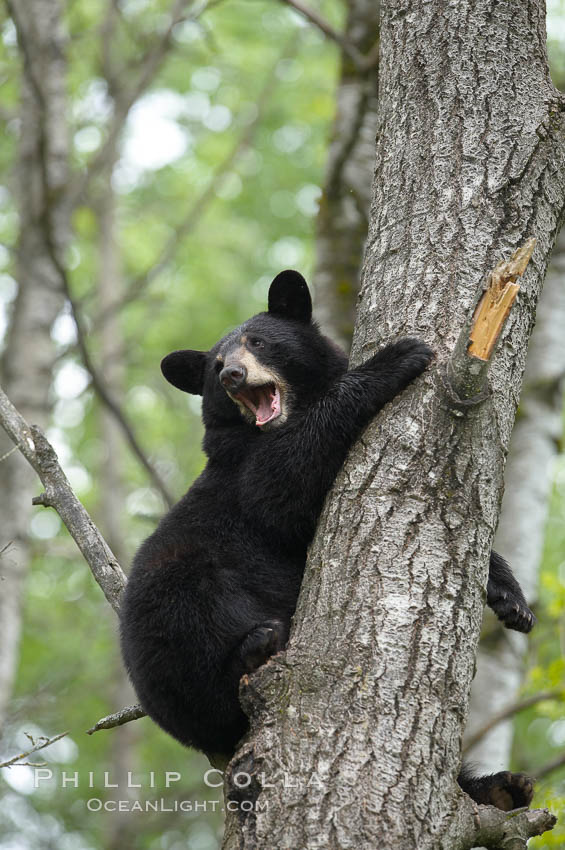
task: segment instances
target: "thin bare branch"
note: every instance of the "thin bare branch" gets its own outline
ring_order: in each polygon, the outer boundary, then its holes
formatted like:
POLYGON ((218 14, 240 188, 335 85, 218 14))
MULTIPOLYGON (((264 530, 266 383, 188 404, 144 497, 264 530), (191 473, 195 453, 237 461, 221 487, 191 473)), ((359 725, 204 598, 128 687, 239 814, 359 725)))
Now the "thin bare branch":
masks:
POLYGON ((325 35, 338 44, 343 52, 352 62, 361 73, 365 73, 371 69, 378 61, 378 50, 372 51, 366 56, 359 52, 356 47, 316 11, 305 5, 299 0, 280 0, 286 5, 292 8, 321 31, 325 35))
POLYGON ((552 691, 546 691, 530 696, 508 706, 493 716, 471 736, 466 740, 463 748, 463 752, 467 752, 479 742, 493 727, 506 720, 518 713, 535 705, 542 701, 564 699, 565 693, 561 690, 554 690, 552 691))
POLYGON ((277 83, 276 70, 279 61, 295 52, 296 40, 294 35, 272 67, 256 100, 257 111, 254 119, 244 129, 225 158, 219 165, 203 190, 190 207, 182 220, 164 246, 160 255, 145 272, 135 278, 129 285, 126 293, 112 304, 110 308, 99 314, 93 322, 95 329, 103 324, 109 316, 114 314, 128 304, 138 299, 153 280, 157 278, 173 259, 182 239, 186 238, 196 225, 200 223, 208 205, 214 198, 217 191, 234 165, 251 143, 277 83))
POLYGON ((73 207, 80 203, 92 178, 105 167, 112 153, 132 106, 149 87, 162 65, 170 49, 174 28, 186 19, 195 20, 210 6, 206 3, 200 4, 192 15, 186 16, 183 10, 194 0, 175 0, 172 7, 168 24, 157 40, 150 47, 137 63, 138 71, 138 78, 127 90, 123 89, 114 93, 114 113, 104 142, 95 154, 85 170, 78 176, 69 191, 69 203, 73 207))
POLYGON ((3 762, 0 762, 0 768, 7 767, 11 767, 15 765, 21 765, 21 760, 38 751, 43 749, 66 736, 70 733, 66 731, 50 738, 40 736, 35 744, 32 736, 28 735, 28 737, 34 744, 31 748, 3 762))
POLYGON ((119 611, 120 597, 126 583, 126 578, 117 560, 85 509, 73 492, 67 479, 59 464, 55 451, 37 426, 28 425, 0 388, 0 423, 8 435, 40 477, 46 492, 32 501, 33 503, 54 508, 73 537, 109 603, 115 610, 119 611))
POLYGON ((544 778, 556 770, 564 766, 565 766, 565 752, 554 759, 548 762, 540 768, 535 771, 535 775, 537 780, 544 778))
POLYGON ((60 276, 66 296, 68 300, 77 331, 77 346, 84 366, 91 378, 92 386, 99 398, 112 414, 120 426, 133 453, 147 472, 152 482, 162 495, 169 507, 174 504, 174 500, 161 477, 142 449, 138 441, 132 426, 117 401, 113 398, 92 359, 86 340, 87 335, 80 312, 72 296, 68 277, 64 268, 59 264, 60 276))

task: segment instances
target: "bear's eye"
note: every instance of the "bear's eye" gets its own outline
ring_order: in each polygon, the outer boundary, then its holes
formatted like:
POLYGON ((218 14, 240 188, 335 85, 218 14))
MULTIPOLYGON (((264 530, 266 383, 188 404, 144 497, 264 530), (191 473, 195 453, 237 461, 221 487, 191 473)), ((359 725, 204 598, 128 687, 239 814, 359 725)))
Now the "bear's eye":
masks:
POLYGON ((217 360, 215 361, 214 368, 216 374, 219 374, 221 370, 222 370, 224 365, 223 361, 217 360))
POLYGON ((258 349, 264 348, 264 344, 263 340, 257 337, 251 337, 249 340, 251 347, 258 349))

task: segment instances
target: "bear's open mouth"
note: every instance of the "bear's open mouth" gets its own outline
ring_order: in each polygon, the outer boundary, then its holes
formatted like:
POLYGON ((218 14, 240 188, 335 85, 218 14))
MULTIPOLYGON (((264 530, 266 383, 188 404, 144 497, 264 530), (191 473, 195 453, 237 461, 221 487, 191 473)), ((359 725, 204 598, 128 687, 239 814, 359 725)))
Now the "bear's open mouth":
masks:
POLYGON ((280 392, 277 386, 273 382, 258 386, 252 386, 248 385, 238 393, 232 397, 244 404, 255 416, 255 424, 260 427, 265 425, 280 416, 281 412, 281 405, 280 392))

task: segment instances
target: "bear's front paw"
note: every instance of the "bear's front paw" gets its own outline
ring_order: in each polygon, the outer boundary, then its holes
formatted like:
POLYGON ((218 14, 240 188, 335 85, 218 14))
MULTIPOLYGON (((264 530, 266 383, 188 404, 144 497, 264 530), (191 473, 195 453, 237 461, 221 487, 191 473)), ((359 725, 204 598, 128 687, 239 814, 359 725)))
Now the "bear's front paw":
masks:
POLYGON ((419 339, 407 337, 401 339, 386 346, 367 362, 379 371, 389 371, 398 378, 400 378, 402 384, 406 384, 425 371, 436 355, 429 345, 419 339))
POLYGON ((488 603, 496 615, 503 623, 506 628, 525 633, 530 632, 536 622, 536 618, 525 602, 507 591, 493 598, 489 598, 488 603))
POLYGON ((524 773, 513 773, 509 771, 502 771, 490 777, 489 789, 485 789, 485 798, 483 802, 505 811, 528 806, 533 798, 533 780, 524 773))
POLYGON ((242 641, 240 653, 243 664, 247 673, 252 673, 267 661, 270 657, 283 649, 286 642, 286 629, 282 621, 276 620, 270 620, 262 623, 253 628, 242 641))

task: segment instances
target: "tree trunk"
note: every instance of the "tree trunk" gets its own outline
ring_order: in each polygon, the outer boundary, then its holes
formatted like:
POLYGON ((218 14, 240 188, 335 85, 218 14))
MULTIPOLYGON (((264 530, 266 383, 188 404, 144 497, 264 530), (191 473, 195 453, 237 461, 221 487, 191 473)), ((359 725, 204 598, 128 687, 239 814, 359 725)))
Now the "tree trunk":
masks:
MULTIPOLYGON (((505 472, 506 486, 495 547, 510 561, 530 603, 535 601, 550 488, 550 463, 558 450, 558 439, 561 433, 562 376, 565 370, 562 330, 565 325, 565 304, 561 286, 565 236, 563 230, 547 277, 530 346, 521 396, 521 414, 513 430, 505 472)), ((342 50, 334 119, 322 198, 316 224, 316 264, 313 280, 316 296, 317 317, 324 331, 348 350, 351 343, 363 246, 367 231, 377 118, 378 63, 362 72, 342 50)), ((487 628, 477 656, 477 671, 472 687, 470 713, 466 733, 472 734, 499 711, 516 702, 523 677, 524 653, 529 641, 523 635, 505 630, 488 608, 485 612, 487 628), (501 684, 499 690, 491 688, 494 678, 501 684)), ((350 0, 344 35, 362 54, 371 49, 378 31, 379 15, 378 4, 350 0)), ((509 720, 496 726, 469 754, 473 763, 490 772, 509 765, 513 725, 509 720)))
MULTIPOLYGON (((367 233, 377 125, 378 89, 378 61, 373 62, 364 70, 355 65, 342 49, 340 74, 336 95, 336 112, 332 128, 323 191, 316 223, 316 266, 312 280, 317 296, 317 316, 323 330, 347 350, 350 346, 354 323, 362 254, 367 233)), ((344 35, 348 44, 354 45, 360 54, 368 56, 378 43, 380 3, 373 0, 349 0, 344 35)))
POLYGON ((367 358, 382 342, 406 333, 422 337, 435 346, 439 364, 376 419, 353 449, 326 503, 312 547, 288 652, 260 669, 241 693, 252 720, 252 734, 231 763, 226 782, 228 796, 255 805, 229 814, 224 848, 403 848, 459 850, 478 844, 477 810, 455 785, 482 612, 488 560, 499 509, 503 470, 537 299, 565 202, 563 101, 549 80, 545 50, 545 6, 538 0, 516 4, 419 2, 395 0, 384 7, 381 25, 381 79, 376 176, 360 303, 352 355, 353 364, 367 358), (490 394, 458 402, 444 368, 489 270, 533 234, 539 241, 489 374, 490 394), (238 789, 238 772, 252 776, 248 789, 238 789))
MULTIPOLYGON (((17 249, 17 270, 18 291, 10 322, 2 365, 2 383, 11 400, 29 422, 45 425, 50 409, 50 392, 54 353, 50 330, 64 303, 55 256, 61 256, 68 237, 68 216, 63 194, 67 180, 68 142, 66 128, 64 37, 59 0, 29 0, 13 10, 23 67, 21 91, 21 127, 19 135, 18 188, 20 234, 17 249)), ((3 626, 0 647, 0 732, 5 721, 19 656, 22 594, 29 559, 28 536, 36 476, 23 458, 17 452, 2 460, 2 486, 0 490, 0 515, 2 519, 0 550, 7 546, 1 560, 0 622, 3 626)), ((0 457, 10 450, 11 443, 3 432, 0 438, 0 457)))
MULTIPOLYGON (((543 552, 545 526, 549 505, 552 461, 556 457, 562 430, 563 377, 565 373, 565 346, 563 335, 565 324, 565 294, 563 283, 565 268, 565 231, 561 230, 537 312, 537 318, 529 349, 520 402, 520 410, 512 435, 505 473, 506 485, 494 547, 510 561, 530 604, 536 599, 538 574, 543 552)), ((490 616, 488 623, 488 633, 479 650, 477 661, 477 674, 472 686, 469 723, 466 731, 471 736, 496 713, 517 702, 523 678, 527 640, 523 635, 507 631, 490 616), (492 681, 498 681, 499 687, 493 690, 492 681)), ((511 719, 495 726, 469 753, 470 759, 487 772, 499 770, 509 764, 513 735, 513 724, 511 719)))

